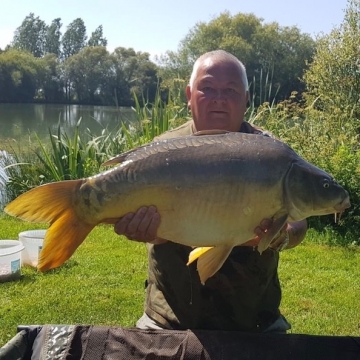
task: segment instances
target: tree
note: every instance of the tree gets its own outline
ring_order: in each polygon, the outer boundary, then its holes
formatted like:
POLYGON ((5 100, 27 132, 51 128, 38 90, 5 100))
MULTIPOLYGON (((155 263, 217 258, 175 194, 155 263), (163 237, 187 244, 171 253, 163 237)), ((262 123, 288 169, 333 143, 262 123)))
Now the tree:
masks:
POLYGON ((23 21, 20 27, 16 29, 13 40, 12 45, 15 49, 28 51, 32 53, 35 57, 41 57, 45 54, 46 24, 39 17, 35 17, 34 13, 30 13, 23 21))
POLYGON ((195 25, 181 42, 177 52, 168 52, 160 59, 161 69, 160 74, 165 81, 180 77, 188 80, 194 61, 203 53, 217 49, 222 49, 234 54, 246 65, 249 81, 252 85, 252 92, 256 95, 264 84, 260 84, 260 76, 268 76, 269 80, 267 84, 270 102, 275 96, 279 100, 288 97, 293 90, 301 91, 302 85, 299 79, 306 67, 306 61, 310 61, 315 50, 315 42, 308 34, 303 34, 295 27, 285 28, 276 23, 263 24, 263 20, 252 14, 244 14, 240 13, 233 16, 228 12, 224 12, 208 23, 200 22, 195 25))
POLYGON ((301 94, 305 89, 302 79, 307 63, 311 63, 315 49, 315 41, 307 34, 302 34, 298 28, 294 26, 290 27, 281 27, 278 23, 275 22, 263 25, 261 31, 257 31, 252 38, 253 48, 252 58, 248 65, 248 73, 252 75, 253 79, 249 78, 253 83, 252 89, 255 90, 258 105, 263 100, 270 100, 272 96, 260 96, 262 90, 268 94, 275 94, 277 100, 282 100, 288 98, 294 90, 301 94), (262 72, 263 77, 268 76, 268 81, 261 82, 259 78, 262 72))
POLYGON ((136 77, 134 80, 130 89, 131 95, 135 94, 140 101, 144 97, 145 100, 151 103, 155 100, 157 90, 158 90, 159 81, 158 74, 158 67, 154 63, 149 60, 150 54, 145 52, 146 53, 141 53, 138 59, 138 67, 136 71, 136 77))
POLYGON ((100 102, 104 88, 105 88, 110 76, 112 63, 110 56, 105 47, 99 46, 95 47, 86 47, 76 54, 68 58, 65 62, 65 72, 70 83, 77 96, 77 100, 82 103, 91 103, 100 102))
POLYGON ((62 38, 62 55, 64 59, 66 59, 76 54, 85 47, 87 37, 85 24, 81 18, 78 18, 68 25, 67 29, 62 38))
POLYGON ((149 54, 145 52, 137 52, 131 48, 117 47, 111 55, 113 64, 112 79, 107 90, 107 94, 113 96, 115 103, 122 106, 129 106, 133 105, 133 91, 142 98, 142 95, 149 96, 150 101, 155 97, 155 89, 158 80, 157 75, 157 66, 149 60, 149 54))
POLYGON ((61 19, 57 18, 52 21, 51 25, 46 28, 45 47, 45 54, 55 54, 58 58, 60 55, 60 48, 61 44, 60 40, 61 36, 61 31, 60 31, 62 26, 61 19))
POLYGON ((47 102, 53 103, 62 102, 64 99, 64 93, 62 84, 61 79, 60 65, 57 56, 53 53, 49 53, 39 60, 38 87, 38 96, 43 98, 47 102))
POLYGON ((101 24, 100 26, 96 28, 94 32, 92 32, 91 36, 88 42, 88 46, 102 46, 106 47, 107 45, 107 39, 103 37, 103 28, 101 24))
POLYGON ((307 89, 307 101, 309 105, 315 103, 317 108, 330 114, 338 112, 348 119, 356 119, 357 123, 360 116, 360 106, 359 102, 360 86, 360 0, 349 0, 343 22, 339 27, 333 29, 331 33, 322 37, 318 40, 318 44, 314 60, 305 74, 304 77, 307 89))
POLYGON ((39 66, 38 59, 28 52, 21 51, 14 49, 3 52, 0 55, 0 102, 32 102, 37 90, 37 81, 39 74, 39 66))

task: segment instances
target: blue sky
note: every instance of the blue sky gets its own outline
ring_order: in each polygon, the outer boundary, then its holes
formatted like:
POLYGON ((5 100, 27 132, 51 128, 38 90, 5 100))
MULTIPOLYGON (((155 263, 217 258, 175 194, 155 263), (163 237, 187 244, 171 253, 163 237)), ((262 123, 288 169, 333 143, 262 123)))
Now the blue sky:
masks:
POLYGON ((112 51, 116 46, 131 47, 138 51, 146 51, 153 55, 159 55, 168 50, 177 50, 180 41, 197 22, 207 22, 227 10, 233 15, 239 13, 252 13, 268 22, 276 21, 282 26, 298 26, 302 31, 314 36, 322 32, 329 33, 333 27, 341 24, 344 18, 344 11, 348 4, 347 0, 304 0, 300 1, 278 0, 180 0, 176 1, 166 0, 138 1, 106 0, 97 1, 71 0, 0 0, 0 48, 4 48, 12 40, 14 31, 31 11, 48 24, 54 19, 60 17, 63 23, 62 34, 71 21, 79 17, 83 19, 87 28, 88 37, 97 26, 103 25, 104 34, 108 41, 108 50, 112 51))

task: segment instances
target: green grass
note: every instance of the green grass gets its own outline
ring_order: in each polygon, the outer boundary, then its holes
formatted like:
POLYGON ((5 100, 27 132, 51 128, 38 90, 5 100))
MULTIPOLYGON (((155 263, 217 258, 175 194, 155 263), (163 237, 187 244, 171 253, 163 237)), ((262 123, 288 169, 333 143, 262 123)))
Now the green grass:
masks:
MULTIPOLYGON (((128 241, 116 235, 111 226, 97 226, 76 252, 72 258, 61 267, 43 274, 30 267, 22 267, 22 280, 0 284, 0 347, 15 335, 17 324, 88 324, 134 326, 136 321, 142 315, 144 296, 144 282, 146 278, 147 258, 144 244, 128 241)), ((19 231, 45 227, 27 223, 5 216, 0 216, 0 239, 17 239, 19 231)))
MULTIPOLYGON (((0 284, 0 347, 15 335, 17 326, 21 324, 84 324, 134 326, 136 321, 142 314, 147 263, 146 250, 144 244, 128 241, 116 235, 111 226, 98 226, 78 249, 72 258, 59 268, 43 274, 29 267, 22 267, 22 280, 0 284)), ((292 333, 299 333, 325 335, 347 335, 360 336, 359 300, 360 296, 360 249, 356 247, 343 248, 320 245, 321 236, 310 230, 305 243, 294 249, 281 253, 280 275, 283 291, 283 298, 281 309, 293 326, 292 333)), ((31 224, 0 214, 0 239, 17 239, 19 231, 43 227, 44 226, 31 224)))
POLYGON ((316 232, 310 230, 303 244, 294 249, 282 252, 279 269, 283 293, 281 309, 284 314, 292 324, 292 332, 323 335, 347 335, 360 336, 359 300, 360 296, 360 247, 331 247, 324 245, 316 245, 314 237, 319 237, 316 232))

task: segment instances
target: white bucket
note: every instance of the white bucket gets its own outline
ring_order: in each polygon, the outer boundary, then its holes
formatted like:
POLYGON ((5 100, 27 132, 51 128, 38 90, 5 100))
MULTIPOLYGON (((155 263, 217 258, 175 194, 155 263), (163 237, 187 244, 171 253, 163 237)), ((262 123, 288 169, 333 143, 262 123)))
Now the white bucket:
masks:
POLYGON ((39 255, 43 246, 44 238, 47 230, 30 230, 19 233, 19 239, 24 246, 24 250, 22 256, 22 264, 31 266, 36 267, 38 263, 39 255))
POLYGON ((15 240, 0 240, 0 283, 3 282, 15 280, 20 278, 21 274, 21 252, 24 248, 23 244, 19 241, 15 240))

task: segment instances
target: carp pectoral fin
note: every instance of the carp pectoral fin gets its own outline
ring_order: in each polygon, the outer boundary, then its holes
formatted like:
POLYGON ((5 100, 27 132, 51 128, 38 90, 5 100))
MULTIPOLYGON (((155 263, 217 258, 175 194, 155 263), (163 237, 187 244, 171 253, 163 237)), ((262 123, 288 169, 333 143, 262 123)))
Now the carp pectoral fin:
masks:
POLYGON ((270 228, 267 230, 266 234, 260 241, 257 248, 260 254, 269 247, 269 246, 271 242, 276 236, 285 224, 286 223, 288 218, 288 214, 284 214, 284 215, 275 220, 274 221, 270 228))
POLYGON ((197 263, 197 268, 199 275, 201 283, 204 284, 208 278, 214 275, 221 267, 229 255, 233 247, 226 245, 228 246, 222 245, 224 246, 218 246, 211 248, 205 248, 206 250, 199 257, 197 263))
POLYGON ((191 252, 189 255, 189 257, 187 265, 189 265, 201 256, 206 252, 214 247, 198 247, 191 251, 191 252))
POLYGON ((61 181, 39 186, 19 196, 5 207, 4 211, 10 215, 20 218, 27 221, 38 223, 50 223, 50 226, 46 233, 44 241, 44 245, 39 257, 38 268, 42 272, 59 266, 70 257, 96 224, 88 224, 78 217, 76 213, 76 203, 74 203, 78 189, 82 185, 82 180, 73 180, 71 181, 61 181))

